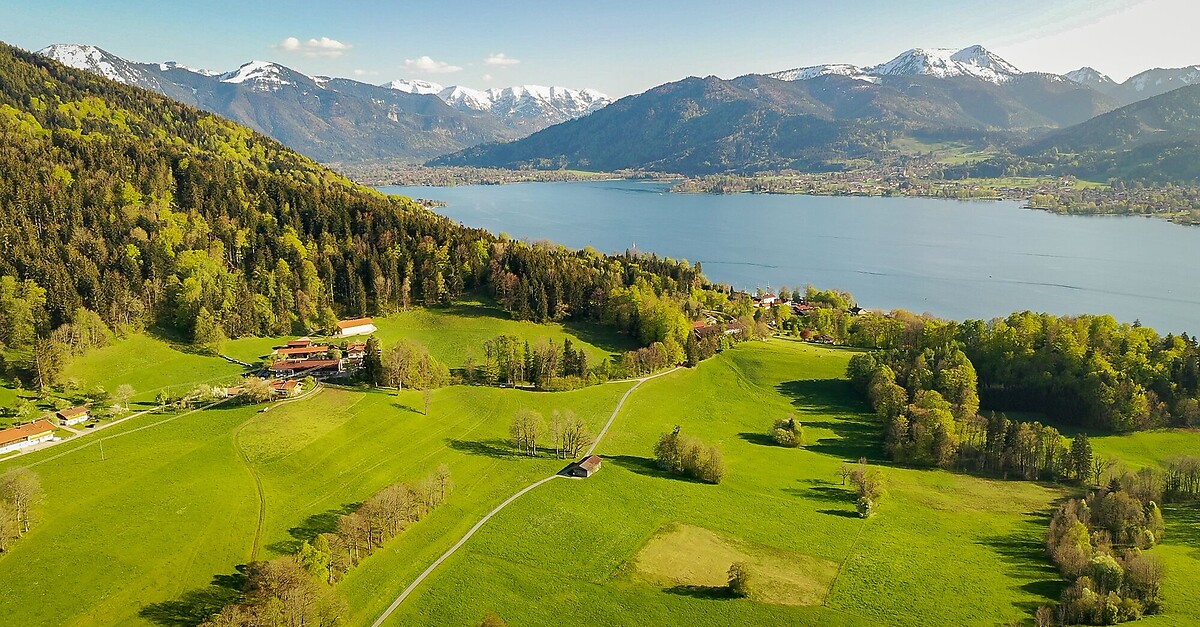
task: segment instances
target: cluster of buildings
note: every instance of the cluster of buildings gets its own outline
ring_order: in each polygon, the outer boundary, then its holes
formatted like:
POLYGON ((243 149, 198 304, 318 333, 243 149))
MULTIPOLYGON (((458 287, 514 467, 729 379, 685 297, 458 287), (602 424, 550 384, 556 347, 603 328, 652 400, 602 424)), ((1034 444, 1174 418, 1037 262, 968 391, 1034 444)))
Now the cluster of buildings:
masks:
MULTIPOLYGON (((351 341, 342 346, 329 343, 318 343, 307 336, 287 342, 284 346, 275 347, 273 355, 274 361, 266 368, 274 379, 291 379, 308 377, 325 378, 340 376, 360 366, 366 354, 366 342, 351 341)), ((370 317, 338 321, 331 334, 332 338, 345 338, 374 333, 377 329, 370 317)), ((281 390, 281 395, 290 394, 281 390)))
POLYGON ((8 453, 37 445, 55 439, 54 430, 60 426, 71 426, 85 422, 91 419, 90 408, 87 404, 60 410, 56 413, 53 419, 43 418, 27 424, 6 429, 0 429, 0 454, 8 453))

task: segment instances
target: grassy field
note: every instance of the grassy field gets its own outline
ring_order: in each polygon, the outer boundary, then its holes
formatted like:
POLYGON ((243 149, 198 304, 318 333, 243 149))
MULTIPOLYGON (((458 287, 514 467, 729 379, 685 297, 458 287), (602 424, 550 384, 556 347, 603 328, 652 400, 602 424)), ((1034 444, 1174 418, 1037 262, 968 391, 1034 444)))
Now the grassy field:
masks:
POLYGON ((162 390, 172 388, 179 394, 201 383, 221 383, 234 381, 243 370, 240 366, 218 359, 188 351, 161 339, 146 335, 133 335, 117 339, 111 345, 72 359, 63 373, 63 379, 74 379, 84 390, 99 385, 112 393, 120 384, 131 384, 135 390, 134 402, 149 403, 162 390))
MULTIPOLYGON (((384 318, 374 319, 379 331, 377 335, 385 347, 403 338, 412 339, 424 345, 436 356, 452 368, 462 367, 469 355, 483 362, 483 343, 500 335, 515 335, 534 343, 548 338, 561 346, 565 338, 570 337, 573 343, 587 352, 590 362, 597 363, 612 354, 638 348, 629 338, 600 328, 586 325, 542 324, 513 320, 503 310, 481 303, 459 303, 450 307, 434 309, 413 309, 384 318)), ((247 338, 229 342, 226 351, 228 355, 251 363, 269 354, 272 347, 280 344, 288 338, 247 338)))
POLYGON ((886 469, 892 487, 879 515, 865 523, 854 515, 851 495, 836 475, 842 459, 879 458, 878 429, 841 376, 850 353, 783 341, 743 346, 698 367, 646 383, 633 395, 600 451, 607 458, 601 473, 583 482, 554 482, 526 496, 496 517, 405 602, 390 624, 468 624, 492 610, 516 624, 603 622, 617 624, 1001 624, 1026 618, 1036 606, 1058 595, 1057 577, 1043 559, 1039 542, 1045 514, 1060 491, 1027 483, 990 481, 936 472, 886 469), (663 476, 651 463, 653 441, 676 424, 724 449, 730 473, 719 487, 663 476), (745 555, 774 590, 758 600, 731 600, 711 582, 732 555, 745 555), (770 446, 763 434, 772 419, 795 411, 806 425, 807 450, 791 450, 770 446), (661 548, 680 528, 704 540, 692 555, 671 554, 661 548), (801 576, 779 565, 808 564, 801 576), (841 568, 832 580, 829 563, 841 568))
MULTIPOLYGON (((860 520, 837 472, 844 459, 882 463, 879 428, 842 376, 850 351, 777 340, 742 345, 700 365, 646 382, 632 394, 600 448, 605 467, 591 479, 552 481, 522 497, 495 517, 409 597, 387 624, 475 624, 491 610, 515 624, 584 624, 996 625, 1027 621, 1035 607, 1056 599, 1063 585, 1040 546, 1053 503, 1068 493, 1058 487, 885 466, 889 492, 875 518, 860 520), (729 471, 716 487, 665 475, 651 462, 654 441, 675 425, 723 449, 729 471), (792 412, 805 424, 806 449, 774 447, 764 434, 772 420, 792 412), (760 584, 750 599, 730 599, 720 584, 732 561, 747 561, 760 584)), ((370 624, 408 583, 507 495, 563 467, 560 460, 515 456, 505 443, 508 422, 516 408, 573 409, 597 430, 630 384, 621 382, 560 394, 461 386, 437 390, 427 417, 418 392, 388 393, 332 388, 261 414, 253 406, 217 409, 179 416, 144 416, 105 431, 104 455, 91 435, 20 459, 40 473, 47 495, 36 529, 0 559, 0 615, 20 625, 193 624, 233 597, 239 564, 292 551, 302 539, 329 529, 336 515, 389 483, 419 479, 446 462, 457 486, 449 501, 351 571, 335 590, 349 606, 348 625, 370 624)), ((1180 626, 1200 618, 1198 508, 1167 508, 1168 540, 1155 550, 1171 568, 1165 592, 1169 612, 1151 623, 1180 626)), ((387 321, 380 333, 422 333, 436 356, 452 363, 464 344, 525 325, 493 317, 459 320, 443 312, 411 312, 387 321), (437 327, 457 334, 459 344, 436 341, 437 327)), ((1095 440, 1096 450, 1150 463, 1195 444, 1196 433, 1159 432, 1095 440)), ((134 339, 111 350, 156 351, 180 377, 221 376, 225 361, 175 352, 157 340, 134 339)), ((117 354, 72 366, 150 390, 161 373, 149 364, 117 374, 117 354)), ((529 334, 568 333, 568 328, 533 326, 529 334)), ((17 463, 0 461, 0 472, 17 463)))
MULTIPOLYGON (((254 406, 210 410, 180 417, 146 416, 104 431, 104 461, 91 435, 20 459, 41 475, 47 496, 37 528, 0 561, 0 614, 22 625, 192 624, 230 598, 238 564, 291 551, 301 539, 328 529, 330 512, 339 512, 393 482, 419 479, 447 462, 460 488, 449 502, 412 530, 438 538, 455 536, 519 486, 560 469, 564 463, 549 458, 531 461, 510 456, 501 443, 515 408, 573 409, 597 428, 629 384, 615 384, 557 395, 460 386, 435 392, 429 416, 419 413, 420 395, 326 389, 311 398, 261 413, 254 406), (259 484, 265 507, 259 529, 259 484)), ((396 585, 407 573, 390 577, 376 571, 381 583, 396 585)), ((0 462, 0 472, 16 464, 0 462)))

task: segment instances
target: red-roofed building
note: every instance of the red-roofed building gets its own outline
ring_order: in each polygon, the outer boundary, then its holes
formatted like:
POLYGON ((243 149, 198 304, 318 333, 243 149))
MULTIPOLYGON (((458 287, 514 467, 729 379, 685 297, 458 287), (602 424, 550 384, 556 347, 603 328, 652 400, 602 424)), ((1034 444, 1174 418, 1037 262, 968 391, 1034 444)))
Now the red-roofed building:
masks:
POLYGON ((32 423, 18 427, 0 430, 0 454, 26 448, 53 439, 55 426, 49 420, 41 419, 32 423))
POLYGON ((310 345, 306 346, 290 346, 276 349, 275 354, 290 360, 294 359, 299 360, 304 360, 325 357, 328 353, 331 347, 327 345, 310 345))
POLYGON ((299 382, 295 380, 274 380, 271 384, 277 396, 284 397, 288 397, 295 396, 301 393, 302 388, 299 382))
POLYGON ((377 328, 373 323, 373 318, 355 318, 357 319, 342 320, 337 322, 332 334, 339 337, 346 337, 358 335, 367 335, 376 332, 377 328))
POLYGON ((571 476, 578 477, 589 477, 600 469, 602 464, 602 459, 600 456, 592 455, 580 461, 572 466, 570 470, 571 476))
POLYGON ((282 360, 274 363, 268 368, 277 377, 313 376, 323 376, 344 373, 343 360, 282 360))

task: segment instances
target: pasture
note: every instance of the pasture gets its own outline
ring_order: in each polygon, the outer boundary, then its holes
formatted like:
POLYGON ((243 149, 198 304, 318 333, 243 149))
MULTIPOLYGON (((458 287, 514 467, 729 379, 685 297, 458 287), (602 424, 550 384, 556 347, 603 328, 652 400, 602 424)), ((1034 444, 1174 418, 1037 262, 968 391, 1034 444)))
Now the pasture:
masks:
MULTIPOLYGON (((1043 554, 1042 538, 1055 501, 1071 493, 1061 487, 894 467, 883 462, 879 425, 842 376, 851 352, 778 339, 742 345, 698 366, 648 381, 632 393, 597 452, 605 458, 603 469, 590 479, 550 481, 505 508, 415 590, 387 624, 475 624, 493 610, 513 624, 649 624, 946 625, 1027 623, 1035 607, 1056 600, 1063 584, 1043 554), (723 449, 729 474, 715 487, 664 473, 653 462, 654 442, 673 425, 723 449), (882 466, 889 486, 876 516, 864 521, 855 515, 851 487, 842 485, 839 468, 862 457, 882 466), (778 448, 765 434, 773 420, 791 413, 804 424, 805 449, 778 448), (733 561, 746 561, 759 584, 749 599, 730 599, 721 578, 733 561)), ((192 625, 236 596, 240 565, 293 551, 301 541, 331 528, 337 516, 388 484, 419 479, 446 462, 457 486, 445 504, 382 547, 335 586, 351 625, 370 624, 418 574, 497 504, 521 488, 565 465, 549 454, 532 459, 515 454, 506 442, 508 422, 518 408, 572 409, 597 431, 631 383, 614 383, 561 394, 462 386, 436 390, 428 416, 419 392, 392 393, 333 387, 262 413, 255 407, 228 406, 190 414, 142 416, 105 431, 103 460, 95 437, 84 437, 20 459, 40 474, 47 494, 36 527, 0 559, 0 613, 23 625, 192 625)), ((1185 625, 1200 615, 1200 597, 1191 584, 1200 574, 1199 509, 1167 507, 1168 539, 1155 550, 1168 563, 1167 614, 1150 624, 1185 625)), ((465 343, 480 342, 520 323, 485 317, 482 331, 440 312, 408 312, 428 319, 428 327, 383 326, 380 334, 408 332, 453 366, 466 355, 465 343), (460 324, 459 345, 440 344, 428 339, 460 324)), ((1094 439, 1097 451, 1109 451, 1134 465, 1192 447, 1196 433, 1166 432, 1094 439)), ((123 340, 110 350, 161 351, 169 373, 198 382, 238 368, 215 358, 180 353, 155 339, 123 340)), ((117 356, 100 354, 72 366, 106 386, 128 381, 143 395, 168 378, 151 364, 120 371, 117 356)), ((569 329, 532 327, 532 337, 569 329)), ((17 463, 0 461, 0 472, 17 463)))

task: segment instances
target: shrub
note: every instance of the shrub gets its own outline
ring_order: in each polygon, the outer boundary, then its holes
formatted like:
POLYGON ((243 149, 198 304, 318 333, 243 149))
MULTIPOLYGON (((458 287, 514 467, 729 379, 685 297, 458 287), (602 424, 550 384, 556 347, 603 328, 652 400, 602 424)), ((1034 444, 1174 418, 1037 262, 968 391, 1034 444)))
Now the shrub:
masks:
POLYGON ((746 562, 735 562, 730 567, 728 573, 728 588, 732 596, 742 598, 747 598, 751 596, 753 584, 753 578, 749 566, 746 562))

